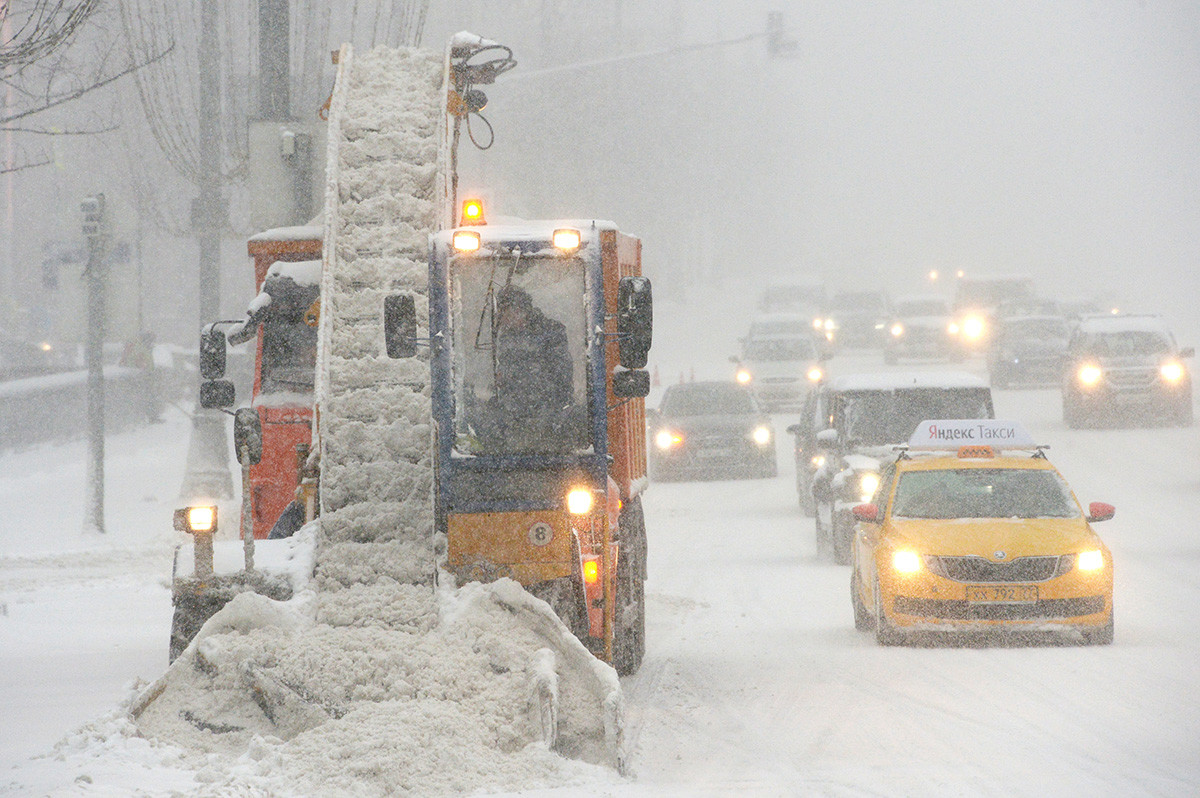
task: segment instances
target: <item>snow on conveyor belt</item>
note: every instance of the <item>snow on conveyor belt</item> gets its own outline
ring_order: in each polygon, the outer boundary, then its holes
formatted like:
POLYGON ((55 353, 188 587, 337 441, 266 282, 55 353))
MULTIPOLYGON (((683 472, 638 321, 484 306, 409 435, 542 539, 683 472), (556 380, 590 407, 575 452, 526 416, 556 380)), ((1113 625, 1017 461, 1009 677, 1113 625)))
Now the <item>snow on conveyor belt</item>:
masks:
POLYGON ((426 329, 427 237, 436 225, 443 167, 439 162, 445 70, 443 57, 422 50, 377 48, 356 59, 348 46, 343 48, 331 110, 326 240, 317 385, 322 466, 322 517, 297 535, 316 535, 316 568, 310 587, 285 604, 250 593, 240 594, 206 624, 188 650, 136 701, 132 712, 140 734, 179 745, 204 764, 208 786, 254 794, 446 794, 560 785, 583 778, 589 763, 620 766, 620 687, 614 670, 596 661, 549 609, 509 579, 489 585, 437 585, 432 500, 431 427, 427 353, 410 360, 389 360, 382 350, 382 297, 399 290, 416 294, 420 327, 426 329))

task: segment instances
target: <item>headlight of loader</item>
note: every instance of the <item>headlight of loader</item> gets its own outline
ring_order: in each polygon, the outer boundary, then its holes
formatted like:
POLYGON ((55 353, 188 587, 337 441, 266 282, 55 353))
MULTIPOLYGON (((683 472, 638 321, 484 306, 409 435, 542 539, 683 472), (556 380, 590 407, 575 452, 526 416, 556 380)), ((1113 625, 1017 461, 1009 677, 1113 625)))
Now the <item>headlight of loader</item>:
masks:
POLYGON ((891 326, 890 331, 891 335, 896 338, 903 337, 905 330, 904 326, 900 323, 896 323, 891 326))
POLYGON ((806 372, 807 379, 812 382, 818 382, 824 377, 823 372, 818 366, 813 366, 806 372))
POLYGON ((772 436, 771 430, 769 427, 760 425, 753 430, 752 437, 757 445, 764 446, 770 443, 772 436))
POLYGON ((878 475, 872 472, 861 474, 859 481, 859 495, 863 503, 869 502, 874 495, 880 481, 878 475))
POLYGON ((593 503, 593 495, 590 489, 584 488, 574 488, 569 491, 566 501, 568 512, 574 515, 586 515, 591 511, 593 503))
POLYGON ((736 371, 735 378, 738 383, 744 385, 748 384, 752 381, 753 375, 748 369, 742 368, 736 371))
POLYGON ((979 316, 969 316, 963 319, 961 327, 962 334, 968 340, 973 341, 977 341, 984 337, 985 329, 985 323, 983 318, 979 316))

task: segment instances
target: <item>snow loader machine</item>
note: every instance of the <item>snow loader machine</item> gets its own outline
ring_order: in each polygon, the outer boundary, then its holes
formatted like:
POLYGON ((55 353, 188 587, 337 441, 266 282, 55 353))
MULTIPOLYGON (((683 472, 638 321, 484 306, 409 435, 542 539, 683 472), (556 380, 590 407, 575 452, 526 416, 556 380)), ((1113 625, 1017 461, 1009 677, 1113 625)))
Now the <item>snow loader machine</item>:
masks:
MULTIPOLYGON (((461 583, 511 577, 548 603, 589 650, 625 675, 637 671, 644 654, 647 539, 640 496, 646 484, 646 430, 644 400, 651 386, 646 366, 652 327, 651 285, 641 272, 641 242, 605 220, 525 221, 488 224, 480 201, 465 200, 459 225, 431 237, 428 307, 435 450, 435 529, 446 545, 445 567, 461 583), (524 314, 525 333, 509 330, 508 319, 524 314), (558 352, 547 350, 547 337, 558 341, 558 352), (528 327, 536 340, 531 354, 528 327)), ((385 300, 385 333, 389 356, 410 357, 418 345, 414 298, 396 293, 385 300)))
MULTIPOLYGON (((177 553, 171 659, 183 651, 203 623, 240 591, 251 590, 282 600, 290 596, 289 580, 254 571, 254 539, 263 539, 289 513, 286 532, 325 513, 326 538, 343 534, 358 546, 378 535, 359 521, 386 516, 413 538, 400 545, 394 576, 417 585, 450 573, 458 585, 510 577, 547 602, 588 650, 624 675, 637 671, 645 651, 646 538, 640 495, 646 486, 645 411, 652 323, 651 285, 641 273, 641 242, 604 220, 486 222, 481 202, 468 200, 458 209, 454 151, 459 123, 470 111, 474 83, 492 81, 501 70, 493 59, 473 69, 470 58, 497 49, 493 42, 452 39, 443 80, 453 91, 413 96, 446 118, 438 171, 420 161, 431 142, 411 146, 384 125, 362 123, 350 82, 340 74, 332 101, 330 186, 322 226, 271 229, 249 240, 259 292, 242 321, 210 324, 201 334, 201 406, 226 409, 235 403, 233 383, 223 379, 226 344, 255 341, 252 404, 234 413, 234 449, 243 470, 241 534, 246 568, 239 572, 229 542, 217 542, 217 574, 211 574, 214 524, 179 510, 175 527, 195 535, 195 553, 177 553), (508 343, 501 324, 503 299, 518 292, 563 336, 565 390, 554 407, 529 396, 548 378, 527 360, 515 379, 504 365, 508 343), (396 167, 442 182, 442 203, 425 201, 438 187, 417 187, 397 212, 393 186, 374 196, 340 187, 378 159, 353 160, 368 136, 384 137, 396 167), (427 501, 431 517, 428 535, 420 506, 427 501)), ((290 549, 274 554, 271 541, 259 547, 260 562, 297 557, 290 549)), ((427 65, 412 84, 428 86, 427 65)), ((338 69, 350 70, 349 50, 338 69)))

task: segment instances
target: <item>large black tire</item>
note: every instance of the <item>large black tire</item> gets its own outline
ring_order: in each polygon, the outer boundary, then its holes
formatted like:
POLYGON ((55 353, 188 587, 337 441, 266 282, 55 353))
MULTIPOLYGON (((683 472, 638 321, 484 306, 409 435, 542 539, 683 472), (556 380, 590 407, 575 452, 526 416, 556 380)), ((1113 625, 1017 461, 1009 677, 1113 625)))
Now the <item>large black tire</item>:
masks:
POLYGON ((872 631, 875 627, 873 617, 868 613, 861 599, 858 588, 860 575, 856 567, 852 572, 850 585, 852 606, 854 614, 854 623, 856 631, 872 631))
POLYGON ((613 664, 619 676, 631 675, 639 669, 645 655, 645 586, 647 549, 644 522, 640 499, 635 498, 628 503, 622 513, 618 525, 620 543, 616 579, 616 605, 613 647, 613 664))
POLYGON ((169 662, 173 662, 184 651, 207 620, 214 615, 228 602, 231 595, 215 591, 210 592, 185 590, 176 592, 173 597, 174 610, 169 643, 169 662))
POLYGON ((570 578, 565 577, 529 586, 529 592, 536 597, 546 601, 573 635, 586 645, 589 631, 586 613, 584 607, 584 600, 577 582, 570 578))

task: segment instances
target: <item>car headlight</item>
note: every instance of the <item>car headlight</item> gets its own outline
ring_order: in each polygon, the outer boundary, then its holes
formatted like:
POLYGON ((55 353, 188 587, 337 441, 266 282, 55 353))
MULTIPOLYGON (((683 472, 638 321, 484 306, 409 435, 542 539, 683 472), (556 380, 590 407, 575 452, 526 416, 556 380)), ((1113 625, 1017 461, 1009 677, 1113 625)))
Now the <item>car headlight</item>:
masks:
POLYGON ((899 323, 896 323, 891 326, 890 330, 891 336, 898 338, 904 335, 905 329, 903 325, 899 323))
POLYGON ((770 443, 772 438, 772 432, 770 428, 764 425, 760 425, 753 430, 752 437, 757 445, 764 446, 770 443))
POLYGON ((590 512, 593 504, 593 495, 590 489, 577 487, 570 490, 567 495, 566 502, 568 512, 574 515, 584 515, 590 512))
POLYGON ((656 434, 655 441, 658 448, 662 450, 668 450, 676 447, 683 443, 684 438, 681 433, 667 429, 662 429, 656 434))
POLYGON ((736 371, 735 378, 738 383, 744 385, 749 384, 752 380, 752 373, 747 369, 743 368, 736 371))
POLYGON ((1173 384, 1178 383, 1184 378, 1185 372, 1184 368, 1182 364, 1174 361, 1169 361, 1161 365, 1160 370, 1160 374, 1165 381, 1173 384))
POLYGON ((954 322, 949 322, 946 329, 947 333, 952 336, 956 336, 960 333, 960 328, 958 324, 954 322))
POLYGON ((962 321, 961 330, 964 337, 969 340, 976 341, 982 338, 985 332, 985 323, 982 317, 976 316, 968 316, 962 321))
POLYGON ((813 319, 813 328, 818 331, 823 329, 824 324, 824 320, 818 317, 813 319))
POLYGON ((874 495, 879 485, 880 481, 878 474, 872 472, 868 472, 861 475, 859 479, 859 491, 860 497, 864 503, 868 502, 874 495))
POLYGON ((809 369, 806 374, 808 380, 812 382, 818 382, 824 377, 823 371, 818 367, 814 366, 809 369))
POLYGON ((1103 552, 1099 550, 1090 550, 1079 553, 1076 557, 1076 568, 1081 571, 1088 572, 1093 572, 1098 571, 1104 568, 1104 561, 1103 552))
POLYGON ((902 574, 911 574, 920 570, 922 566, 921 556, 912 550, 898 550, 893 553, 892 558, 892 566, 895 571, 902 574))
POLYGON ((1099 366, 1092 364, 1085 364, 1078 369, 1077 378, 1080 383, 1085 386, 1092 386, 1099 382, 1103 375, 1103 373, 1099 366))

